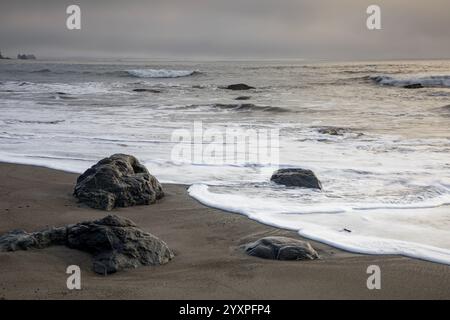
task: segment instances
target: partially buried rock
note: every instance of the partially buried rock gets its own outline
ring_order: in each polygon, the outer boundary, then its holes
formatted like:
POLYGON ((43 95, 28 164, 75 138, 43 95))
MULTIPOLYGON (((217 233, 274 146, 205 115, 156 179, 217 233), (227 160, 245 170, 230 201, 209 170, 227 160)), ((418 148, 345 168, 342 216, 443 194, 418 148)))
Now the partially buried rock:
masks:
POLYGON ((170 261, 174 256, 172 252, 164 242, 153 235, 138 228, 131 220, 115 215, 110 215, 102 219, 84 222, 59 228, 54 228, 32 233, 19 230, 13 231, 0 237, 0 251, 14 251, 48 247, 52 245, 65 245, 71 248, 93 253, 93 268, 96 273, 103 274, 109 274, 125 269, 148 265, 161 265, 170 261))
POLYGON ((276 183, 287 186, 299 187, 317 189, 322 189, 321 183, 312 171, 307 169, 295 168, 290 168, 288 169, 280 169, 273 173, 271 180, 276 183))
POLYGON ((249 96, 240 96, 236 98, 234 99, 236 100, 249 100, 252 98, 249 96))
POLYGON ((154 203, 164 196, 162 187, 157 179, 149 173, 147 169, 134 157, 130 155, 120 154, 115 154, 108 158, 103 159, 89 169, 78 177, 74 191, 74 196, 82 202, 93 208, 106 210, 110 210, 116 207, 125 207, 137 205, 146 205, 154 203))
POLYGON ((255 88, 246 84, 241 83, 237 84, 228 85, 226 88, 226 89, 233 90, 246 90, 255 89, 255 88))
POLYGON ((279 260, 311 260, 318 259, 319 255, 308 242, 303 241, 296 239, 284 237, 277 237, 266 237, 248 244, 244 246, 245 252, 249 255, 266 259, 279 260))

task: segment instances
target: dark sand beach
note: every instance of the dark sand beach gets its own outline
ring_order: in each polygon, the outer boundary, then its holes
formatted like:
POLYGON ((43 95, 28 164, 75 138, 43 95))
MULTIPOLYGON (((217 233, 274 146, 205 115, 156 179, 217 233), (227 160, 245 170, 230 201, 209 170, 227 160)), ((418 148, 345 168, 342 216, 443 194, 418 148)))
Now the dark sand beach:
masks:
MULTIPOLYGON (((92 271, 92 261, 89 254, 64 247, 54 247, 7 253, 0 253, 0 299, 373 299, 450 299, 450 274, 448 266, 397 256, 371 256, 348 253, 311 241, 323 259, 313 261, 271 261, 247 256, 238 247, 244 243, 269 235, 281 235, 299 237, 295 232, 281 230, 252 221, 245 217, 206 207, 189 197, 184 185, 164 185, 166 196, 155 205, 118 209, 111 212, 130 218, 140 227, 164 240, 175 253, 175 258, 166 265, 128 270, 107 276, 99 276, 92 271), (66 287, 66 267, 72 264, 80 265, 82 274, 82 289, 70 291, 66 287), (382 290, 368 290, 366 286, 366 268, 373 264, 379 265, 382 273, 382 290)), ((71 196, 77 175, 39 167, 0 163, 0 234, 16 229, 35 231, 51 226, 59 226, 103 217, 108 213, 82 206, 71 196)))

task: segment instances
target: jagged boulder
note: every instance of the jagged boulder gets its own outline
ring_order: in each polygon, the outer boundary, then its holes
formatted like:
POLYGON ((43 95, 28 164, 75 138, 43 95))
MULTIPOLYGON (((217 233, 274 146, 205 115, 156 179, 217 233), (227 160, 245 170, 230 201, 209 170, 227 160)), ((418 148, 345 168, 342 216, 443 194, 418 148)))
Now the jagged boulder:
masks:
POLYGON ((319 255, 308 242, 286 237, 278 237, 275 236, 271 237, 266 237, 245 245, 244 248, 245 252, 249 255, 266 259, 279 260, 311 260, 318 259, 319 255))
POLYGON ((74 196, 78 198, 80 202, 84 203, 93 208, 101 209, 109 211, 116 207, 125 207, 137 205, 146 205, 154 203, 164 196, 161 184, 134 156, 122 154, 115 154, 107 158, 103 159, 82 174, 78 177, 74 191, 74 196))
POLYGON ((313 172, 310 170, 298 168, 290 168, 288 169, 280 169, 273 173, 271 177, 271 181, 275 183, 280 184, 287 186, 299 187, 317 189, 322 189, 321 183, 313 172))
POLYGON ((155 236, 140 229, 131 220, 115 215, 110 215, 105 218, 93 221, 89 221, 58 228, 54 228, 32 233, 28 233, 22 230, 15 230, 0 237, 0 251, 9 251, 26 250, 34 248, 44 248, 53 245, 65 245, 71 248, 91 253, 93 257, 93 268, 96 273, 103 274, 109 274, 125 269, 148 265, 161 265, 170 261, 175 256, 164 242, 155 236))

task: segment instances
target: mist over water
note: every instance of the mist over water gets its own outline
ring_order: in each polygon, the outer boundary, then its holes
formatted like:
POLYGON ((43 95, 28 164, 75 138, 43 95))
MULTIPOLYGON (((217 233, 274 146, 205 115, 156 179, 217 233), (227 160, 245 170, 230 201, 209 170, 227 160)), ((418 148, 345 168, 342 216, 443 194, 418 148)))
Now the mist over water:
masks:
POLYGON ((160 181, 190 184, 190 195, 206 204, 246 215, 255 220, 281 227, 296 230, 302 235, 357 252, 400 254, 450 264, 450 108, 450 61, 354 63, 309 63, 293 61, 183 63, 179 62, 135 63, 23 62, 7 61, 0 63, 0 160, 39 165, 75 172, 82 172, 100 159, 117 152, 136 155, 160 181), (182 128, 192 130, 194 121, 202 120, 204 128, 220 129, 230 124, 243 129, 280 129, 280 167, 301 167, 313 170, 325 186, 322 191, 287 188, 269 183, 270 176, 279 166, 245 165, 214 165, 198 162, 175 163, 171 157, 173 131, 182 128), (233 83, 246 83, 256 88, 248 91, 229 91, 222 87, 233 83), (330 135, 321 129, 338 127, 339 135, 330 135), (240 96, 250 96, 248 101, 235 100, 240 96), (421 88, 408 89, 410 84, 421 88))

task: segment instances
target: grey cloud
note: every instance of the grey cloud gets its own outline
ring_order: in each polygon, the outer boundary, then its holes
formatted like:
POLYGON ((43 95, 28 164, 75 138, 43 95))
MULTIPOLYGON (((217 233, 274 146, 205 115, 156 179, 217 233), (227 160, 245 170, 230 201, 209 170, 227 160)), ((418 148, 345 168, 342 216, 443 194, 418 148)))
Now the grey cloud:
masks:
POLYGON ((2 0, 0 14, 0 50, 13 57, 18 51, 33 53, 39 56, 133 57, 186 58, 268 58, 345 59, 410 58, 448 58, 450 51, 450 2, 446 0, 413 1, 409 0, 339 0, 151 0, 147 1, 137 0, 120 1, 114 0, 81 0, 77 1, 37 0, 25 0, 7 1, 2 0), (381 6, 383 27, 382 31, 368 31, 365 27, 365 8, 375 2, 381 6), (70 31, 65 28, 65 8, 71 4, 79 4, 82 10, 82 31, 70 31))

